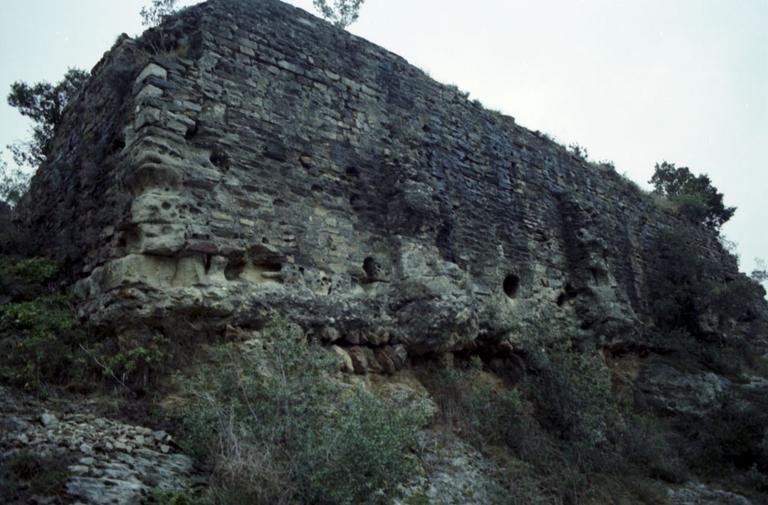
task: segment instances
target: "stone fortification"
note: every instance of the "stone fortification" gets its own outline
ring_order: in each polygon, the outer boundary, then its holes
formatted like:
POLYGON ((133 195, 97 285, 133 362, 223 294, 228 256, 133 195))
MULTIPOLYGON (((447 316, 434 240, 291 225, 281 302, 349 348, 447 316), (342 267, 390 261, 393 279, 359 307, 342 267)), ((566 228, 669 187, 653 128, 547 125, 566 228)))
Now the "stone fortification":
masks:
MULTIPOLYGON (((486 342, 513 342, 527 323, 545 317, 550 329, 616 342, 638 333, 650 319, 649 270, 660 231, 676 223, 676 218, 615 172, 596 168, 540 134, 517 125, 514 119, 485 109, 455 88, 436 82, 398 56, 279 1, 213 0, 185 11, 137 40, 121 38, 96 68, 85 90, 69 109, 55 140, 54 156, 38 173, 21 214, 41 246, 70 265, 84 300, 81 313, 95 324, 126 331, 172 332, 181 329, 212 333, 256 330, 276 312, 285 313, 308 331, 340 345, 374 347, 385 365, 397 367, 410 355, 474 348, 486 342)), ((699 236, 703 253, 721 257, 725 271, 735 272, 735 264, 704 230, 699 236)))

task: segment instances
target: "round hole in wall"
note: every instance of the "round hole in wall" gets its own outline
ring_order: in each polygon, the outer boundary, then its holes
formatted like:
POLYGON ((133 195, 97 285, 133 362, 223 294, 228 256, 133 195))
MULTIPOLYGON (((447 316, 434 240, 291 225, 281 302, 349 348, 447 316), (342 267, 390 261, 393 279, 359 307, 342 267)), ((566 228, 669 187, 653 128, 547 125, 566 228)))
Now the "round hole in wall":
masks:
POLYGON ((519 290, 520 285, 520 281, 519 277, 515 274, 509 274, 504 278, 503 285, 503 289, 505 294, 508 298, 512 299, 516 298, 519 290))

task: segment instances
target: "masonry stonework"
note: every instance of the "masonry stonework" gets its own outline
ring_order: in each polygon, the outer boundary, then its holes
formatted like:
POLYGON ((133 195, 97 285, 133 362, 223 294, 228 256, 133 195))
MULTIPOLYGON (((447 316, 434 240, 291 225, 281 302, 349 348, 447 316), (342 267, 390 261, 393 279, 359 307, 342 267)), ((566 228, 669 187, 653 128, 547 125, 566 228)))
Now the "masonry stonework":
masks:
MULTIPOLYGON (((509 117, 483 108, 453 87, 440 84, 398 56, 277 0, 213 0, 192 8, 135 41, 123 36, 95 69, 86 89, 70 108, 56 139, 55 155, 40 171, 20 212, 38 240, 73 269, 82 315, 93 323, 124 331, 172 331, 178 328, 214 334, 255 331, 276 313, 283 313, 320 338, 353 349, 353 359, 372 361, 385 368, 401 366, 408 356, 476 348, 488 342, 513 342, 526 326, 539 319, 566 332, 616 342, 640 332, 649 319, 649 266, 659 232, 675 224, 678 219, 613 171, 599 169, 509 117)), ((702 252, 720 257, 726 271, 736 272, 736 264, 704 230, 700 235, 702 252)))

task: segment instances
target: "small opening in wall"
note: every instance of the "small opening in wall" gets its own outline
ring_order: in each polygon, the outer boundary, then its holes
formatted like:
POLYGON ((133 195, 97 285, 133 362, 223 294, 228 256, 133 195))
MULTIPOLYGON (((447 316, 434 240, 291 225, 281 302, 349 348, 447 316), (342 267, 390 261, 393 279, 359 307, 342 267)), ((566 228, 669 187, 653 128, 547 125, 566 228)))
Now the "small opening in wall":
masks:
POLYGON ((124 149, 126 145, 124 140, 122 137, 118 137, 113 140, 112 146, 111 144, 110 149, 110 154, 114 154, 119 152, 123 150, 124 149))
POLYGON ((510 274, 505 277, 503 284, 503 289, 505 294, 508 298, 513 299, 517 297, 520 285, 520 280, 518 276, 514 274, 510 274))
POLYGON ((254 266, 259 267, 268 272, 272 272, 276 273, 282 271, 283 266, 281 262, 277 259, 273 258, 268 258, 266 259, 258 260, 254 261, 254 266))
POLYGON ((366 277, 369 282, 375 280, 376 276, 376 263, 374 257, 365 257, 363 264, 363 270, 365 271, 366 277))
POLYGON ((230 161, 228 155, 224 151, 218 150, 214 150, 210 156, 210 160, 213 165, 225 171, 229 169, 230 165, 230 161))
POLYGON ((198 131, 198 127, 197 123, 193 123, 192 125, 188 126, 186 131, 185 134, 185 138, 186 140, 190 140, 195 137, 198 131))
POLYGON ((234 281, 239 279, 243 272, 245 267, 245 261, 242 255, 237 254, 230 257, 225 268, 225 278, 230 281, 234 281))

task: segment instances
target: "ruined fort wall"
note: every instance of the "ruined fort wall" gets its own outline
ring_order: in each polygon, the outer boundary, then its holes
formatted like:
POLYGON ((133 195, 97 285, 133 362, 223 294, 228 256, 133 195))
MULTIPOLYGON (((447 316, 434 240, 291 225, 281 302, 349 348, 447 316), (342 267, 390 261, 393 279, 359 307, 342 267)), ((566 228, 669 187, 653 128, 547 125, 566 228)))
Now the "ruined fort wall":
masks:
MULTIPOLYGON (((677 218, 614 172, 598 169, 546 138, 466 98, 458 89, 436 82, 398 56, 279 1, 213 0, 188 10, 138 41, 123 41, 97 69, 80 102, 68 111, 69 128, 58 133, 56 156, 35 179, 31 198, 24 206, 28 224, 76 266, 85 312, 102 321, 128 320, 159 324, 176 312, 241 327, 255 325, 273 311, 288 311, 308 329, 355 343, 401 343, 414 352, 461 348, 484 336, 510 334, 522 319, 542 316, 566 326, 608 333, 627 331, 648 318, 649 265, 660 230, 677 223, 677 218), (111 59, 124 59, 117 77, 111 59)), ((736 269, 711 236, 701 231, 701 246, 722 258, 726 269, 736 269)))

